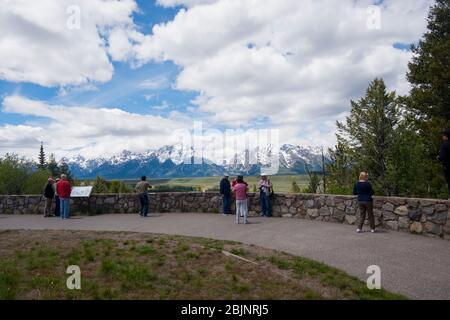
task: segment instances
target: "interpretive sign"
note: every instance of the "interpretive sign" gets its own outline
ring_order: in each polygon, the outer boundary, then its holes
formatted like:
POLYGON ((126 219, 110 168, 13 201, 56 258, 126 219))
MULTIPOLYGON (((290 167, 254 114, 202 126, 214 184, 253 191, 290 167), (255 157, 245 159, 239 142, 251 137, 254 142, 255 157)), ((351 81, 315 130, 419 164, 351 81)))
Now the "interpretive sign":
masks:
POLYGON ((73 187, 71 193, 71 198, 75 198, 90 197, 91 192, 93 187, 91 186, 84 186, 82 187, 73 187))

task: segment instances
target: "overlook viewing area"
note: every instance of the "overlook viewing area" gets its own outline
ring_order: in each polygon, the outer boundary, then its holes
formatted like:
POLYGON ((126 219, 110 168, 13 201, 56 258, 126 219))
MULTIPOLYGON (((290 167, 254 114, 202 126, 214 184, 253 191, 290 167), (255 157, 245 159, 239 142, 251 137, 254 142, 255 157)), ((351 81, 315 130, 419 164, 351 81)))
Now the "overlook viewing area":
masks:
POLYGON ((448 277, 450 262, 449 242, 438 237, 449 239, 449 202, 442 200, 392 198, 375 198, 376 233, 365 232, 357 235, 355 224, 359 218, 355 197, 325 195, 287 194, 277 194, 273 203, 274 218, 263 218, 258 215, 258 195, 252 194, 249 199, 250 221, 249 225, 237 225, 233 223, 235 217, 219 215, 220 197, 215 193, 162 193, 150 195, 151 211, 149 219, 137 216, 138 203, 135 195, 94 195, 87 199, 80 198, 72 199, 72 211, 75 215, 68 221, 58 219, 44 218, 38 214, 42 204, 39 196, 0 196, 0 230, 70 230, 126 232, 176 235, 234 241, 279 251, 315 260, 337 268, 357 277, 365 282, 369 276, 367 268, 373 265, 381 267, 381 288, 415 299, 450 299, 450 284, 448 277))

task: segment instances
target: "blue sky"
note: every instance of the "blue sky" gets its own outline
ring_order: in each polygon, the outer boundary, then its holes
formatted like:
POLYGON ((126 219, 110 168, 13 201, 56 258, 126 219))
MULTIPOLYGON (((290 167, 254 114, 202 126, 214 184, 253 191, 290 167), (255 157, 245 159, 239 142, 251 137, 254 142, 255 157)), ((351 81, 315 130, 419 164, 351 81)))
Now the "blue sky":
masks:
MULTIPOLYGON (((95 89, 86 91, 80 91, 75 88, 69 88, 67 94, 62 95, 59 87, 48 87, 26 82, 15 83, 0 79, 0 93, 2 97, 9 95, 19 95, 33 99, 42 100, 57 104, 62 104, 70 106, 85 105, 92 107, 103 107, 108 108, 117 107, 134 113, 143 114, 151 113, 165 115, 171 110, 185 110, 196 93, 173 90, 171 86, 175 81, 180 68, 170 62, 158 63, 150 63, 138 68, 134 68, 126 62, 113 62, 114 74, 112 80, 106 83, 94 83, 95 89), (149 79, 159 79, 162 78, 167 79, 165 86, 152 89, 139 87, 139 85, 149 79), (165 109, 158 108, 167 102, 170 107, 165 109)), ((167 8, 157 5, 152 1, 139 0, 137 3, 139 7, 139 12, 134 12, 132 16, 134 21, 141 31, 146 34, 150 33, 154 24, 165 23, 172 20, 176 14, 182 7, 167 8)), ((0 118, 0 123, 18 124, 35 119, 36 117, 3 112, 0 118)))
POLYGON ((418 41, 426 28, 426 14, 432 0, 410 1, 378 1, 381 28, 368 28, 368 8, 375 3, 370 0, 323 1, 269 0, 262 7, 250 1, 202 0, 114 1, 86 0, 44 0, 31 4, 24 0, 14 2, 0 5, 0 28, 5 31, 0 37, 3 44, 0 51, 0 153, 13 152, 29 156, 34 154, 36 141, 43 141, 49 150, 60 156, 72 155, 68 150, 76 150, 87 157, 116 154, 125 149, 140 152, 169 143, 171 134, 178 129, 192 130, 194 121, 202 121, 205 129, 222 131, 272 128, 280 131, 281 143, 322 146, 332 146, 334 142, 335 121, 344 119, 349 110, 349 101, 361 96, 372 79, 382 77, 391 89, 405 95, 410 88, 405 78, 408 62, 411 58, 410 44, 418 41), (80 10, 80 29, 69 29, 67 22, 74 16, 66 9, 74 3, 80 10))

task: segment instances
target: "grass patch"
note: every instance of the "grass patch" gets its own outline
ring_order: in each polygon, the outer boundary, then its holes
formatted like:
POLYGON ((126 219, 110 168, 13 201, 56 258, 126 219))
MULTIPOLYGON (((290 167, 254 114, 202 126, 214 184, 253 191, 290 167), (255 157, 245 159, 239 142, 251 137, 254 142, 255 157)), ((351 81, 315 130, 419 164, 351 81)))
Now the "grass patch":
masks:
POLYGON ((19 271, 15 268, 14 264, 8 261, 0 261, 0 299, 4 300, 8 300, 15 299, 17 295, 20 279, 19 271))
POLYGON ((244 257, 249 255, 249 252, 246 250, 242 248, 234 248, 230 250, 230 254, 231 253, 235 255, 244 257))
POLYGON ((262 299, 400 299, 404 297, 381 290, 369 290, 363 282, 341 271, 318 262, 270 250, 229 241, 221 241, 202 238, 111 232, 69 231, 29 231, 19 230, 0 233, 0 299, 185 299, 189 300, 218 299, 247 300, 262 299), (66 286, 68 265, 78 265, 81 270, 81 290, 68 290, 66 286), (258 266, 223 254, 222 249, 258 263, 258 266), (56 243, 50 239, 62 239, 56 243))
POLYGON ((385 290, 371 290, 367 288, 366 284, 357 278, 349 275, 342 271, 322 263, 301 257, 281 258, 276 256, 272 256, 267 259, 281 270, 290 270, 301 279, 308 276, 319 280, 322 285, 326 287, 330 287, 338 289, 343 292, 344 296, 354 299, 369 300, 398 300, 407 299, 404 296, 391 293, 385 290))
MULTIPOLYGON (((185 178, 163 179, 152 179, 152 185, 156 187, 157 190, 162 191, 165 189, 170 190, 170 188, 187 188, 195 190, 205 190, 209 191, 218 190, 219 184, 221 177, 199 177, 195 178, 185 178)), ((277 175, 270 178, 276 188, 276 192, 281 193, 291 193, 292 181, 296 181, 300 188, 307 187, 309 179, 307 175, 277 175)), ((257 186, 260 178, 259 176, 246 176, 245 179, 249 184, 251 192, 253 190, 253 186, 257 186)), ((138 181, 130 179, 132 180, 123 180, 127 185, 134 187, 138 181)))

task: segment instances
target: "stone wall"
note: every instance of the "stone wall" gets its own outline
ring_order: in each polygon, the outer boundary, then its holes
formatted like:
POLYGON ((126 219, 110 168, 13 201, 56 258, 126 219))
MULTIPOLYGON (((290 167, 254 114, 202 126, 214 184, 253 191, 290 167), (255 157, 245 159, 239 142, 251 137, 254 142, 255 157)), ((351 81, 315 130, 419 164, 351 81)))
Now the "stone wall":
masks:
MULTIPOLYGON (((375 197, 374 208, 375 217, 377 226, 392 230, 446 237, 450 237, 450 202, 443 200, 415 199, 404 198, 375 197)), ((296 218, 355 225, 359 222, 359 209, 355 197, 351 196, 319 195, 305 194, 277 194, 273 200, 273 213, 275 217, 296 218)), ((215 193, 159 193, 150 195, 150 212, 194 212, 217 213, 221 212, 221 197, 215 193)), ((71 200, 71 211, 74 214, 138 213, 139 204, 137 196, 132 194, 123 194, 121 195, 94 195, 89 198, 77 198, 71 200)), ((0 196, 0 213, 7 214, 42 214, 44 202, 40 196, 0 196)), ((258 194, 250 194, 249 203, 250 215, 258 215, 260 208, 258 194)))

